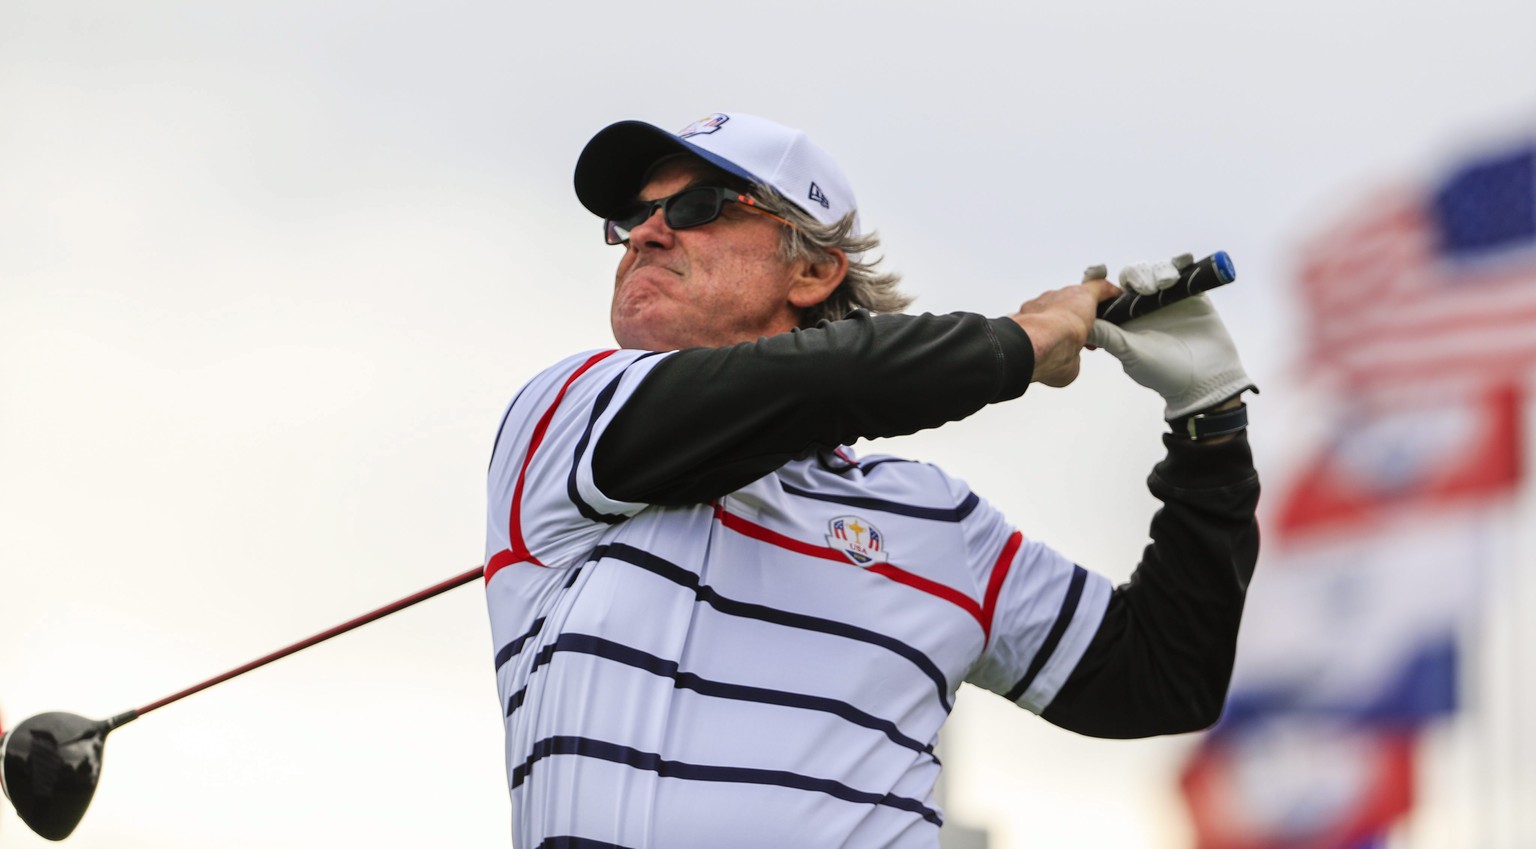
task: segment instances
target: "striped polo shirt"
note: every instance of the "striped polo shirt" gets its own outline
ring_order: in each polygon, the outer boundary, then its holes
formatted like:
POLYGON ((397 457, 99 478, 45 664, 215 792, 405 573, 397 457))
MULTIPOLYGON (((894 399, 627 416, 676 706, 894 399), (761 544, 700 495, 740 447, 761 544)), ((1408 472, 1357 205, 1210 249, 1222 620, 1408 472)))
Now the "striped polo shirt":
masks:
POLYGON ((711 503, 669 508, 614 500, 594 484, 593 449, 616 412, 666 354, 608 350, 575 356, 541 373, 513 399, 498 435, 489 474, 486 582, 516 847, 936 847, 942 816, 933 796, 940 765, 932 749, 963 680, 991 690, 1036 713, 1048 705, 1093 637, 1111 594, 1109 582, 1014 529, 994 507, 935 466, 883 456, 856 460, 846 447, 813 453, 711 503))

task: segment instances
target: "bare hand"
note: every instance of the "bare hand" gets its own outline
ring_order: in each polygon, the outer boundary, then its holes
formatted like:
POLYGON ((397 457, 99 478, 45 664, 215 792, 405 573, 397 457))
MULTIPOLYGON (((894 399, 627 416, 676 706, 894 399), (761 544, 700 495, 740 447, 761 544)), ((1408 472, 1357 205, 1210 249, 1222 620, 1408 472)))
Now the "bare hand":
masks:
POLYGON ((1011 317, 1029 334, 1036 355, 1032 381, 1055 387, 1067 386, 1078 376, 1080 365, 1079 356, 1085 346, 1095 317, 1098 303, 1118 296, 1122 291, 1107 280, 1101 278, 1046 292, 1025 303, 1011 317))

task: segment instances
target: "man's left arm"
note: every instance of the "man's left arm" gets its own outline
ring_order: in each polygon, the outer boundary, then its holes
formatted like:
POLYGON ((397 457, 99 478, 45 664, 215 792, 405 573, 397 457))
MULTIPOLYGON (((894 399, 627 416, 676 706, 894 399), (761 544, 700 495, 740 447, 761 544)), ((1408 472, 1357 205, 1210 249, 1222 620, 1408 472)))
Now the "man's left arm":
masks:
POLYGON ((1259 534, 1255 513, 1260 487, 1245 433, 1216 442, 1196 442, 1178 433, 1163 436, 1168 456, 1154 468, 1147 485, 1164 504, 1151 521, 1151 541, 1130 581, 1115 590, 1097 632, 1067 681, 1041 715, 1058 726, 1095 737, 1130 738, 1192 731, 1207 727, 1219 719, 1231 673, 1246 589, 1258 556, 1259 534))
MULTIPOLYGON (((1163 437, 1168 454, 1148 479, 1149 490, 1165 504, 1151 520, 1150 543, 1130 582, 1115 590, 1096 634, 1066 682, 1041 715, 1060 726, 1092 736, 1126 738, 1192 731, 1215 724, 1225 703, 1247 586, 1257 560, 1259 533, 1255 513, 1260 489, 1246 436, 1247 412, 1240 399, 1243 391, 1257 391, 1242 366, 1234 343, 1210 301, 1201 294, 1119 326, 1096 320, 1088 341, 1116 356, 1131 379, 1158 392, 1166 402, 1164 413, 1174 432, 1163 437)), ((1120 284, 1139 292, 1163 288, 1177 280, 1175 263, 1140 263, 1121 271, 1120 284)))

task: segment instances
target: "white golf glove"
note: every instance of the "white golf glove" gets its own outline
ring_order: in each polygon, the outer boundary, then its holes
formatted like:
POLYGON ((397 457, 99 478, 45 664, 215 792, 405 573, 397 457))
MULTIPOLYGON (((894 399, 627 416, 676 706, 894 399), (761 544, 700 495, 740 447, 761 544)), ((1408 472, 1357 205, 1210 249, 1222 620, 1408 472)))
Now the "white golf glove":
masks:
POLYGON ((1119 276, 1120 285, 1140 295, 1153 295, 1174 285, 1183 269, 1193 264, 1193 254, 1185 253, 1171 259, 1138 263, 1122 269, 1119 276))
MULTIPOLYGON (((1166 400, 1165 419, 1171 421, 1206 409, 1255 386, 1242 367, 1235 345, 1212 304, 1204 295, 1197 295, 1157 310, 1119 326, 1095 319, 1087 343, 1108 351, 1120 360, 1126 373, 1138 383, 1157 392, 1166 400)), ((1191 258, 1187 254, 1168 261, 1138 263, 1120 271, 1120 286, 1144 294, 1151 294, 1176 282, 1181 259, 1186 266, 1191 258)))

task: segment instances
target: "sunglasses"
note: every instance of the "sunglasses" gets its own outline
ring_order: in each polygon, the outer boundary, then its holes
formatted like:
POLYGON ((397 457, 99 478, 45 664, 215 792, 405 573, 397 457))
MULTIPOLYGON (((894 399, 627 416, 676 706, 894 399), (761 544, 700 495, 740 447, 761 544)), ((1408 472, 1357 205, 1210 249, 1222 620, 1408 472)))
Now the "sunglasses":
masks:
POLYGON ((667 197, 649 201, 640 201, 628 212, 619 217, 606 219, 604 223, 605 242, 610 245, 626 244, 632 231, 650 218, 658 207, 662 209, 664 222, 673 230, 688 229, 710 223, 720 216, 727 202, 739 204, 744 210, 766 216, 793 228, 792 223, 776 214, 758 207, 755 199, 734 190, 721 187, 692 187, 667 197))

